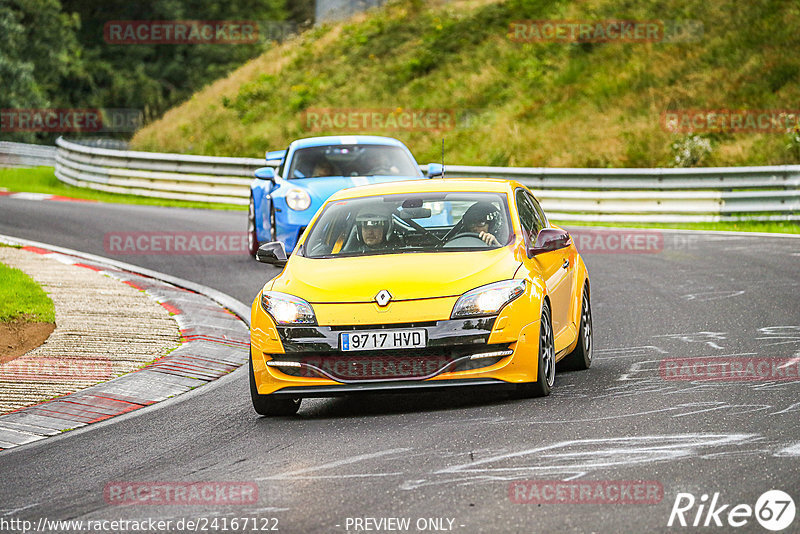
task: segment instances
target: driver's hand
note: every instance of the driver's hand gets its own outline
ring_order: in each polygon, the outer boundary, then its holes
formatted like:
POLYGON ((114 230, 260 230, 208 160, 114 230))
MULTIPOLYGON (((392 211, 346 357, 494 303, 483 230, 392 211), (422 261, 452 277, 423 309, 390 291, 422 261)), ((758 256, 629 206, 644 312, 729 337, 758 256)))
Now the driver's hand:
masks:
POLYGON ((483 230, 478 236, 488 245, 495 245, 499 246, 500 244, 496 237, 492 234, 483 230))

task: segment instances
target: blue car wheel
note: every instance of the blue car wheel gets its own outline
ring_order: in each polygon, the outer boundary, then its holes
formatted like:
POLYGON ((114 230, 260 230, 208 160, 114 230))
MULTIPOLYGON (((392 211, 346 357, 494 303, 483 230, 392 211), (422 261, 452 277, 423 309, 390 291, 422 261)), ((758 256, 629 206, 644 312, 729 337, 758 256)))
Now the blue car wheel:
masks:
POLYGON ((270 212, 269 216, 270 232, 270 241, 274 242, 277 241, 277 235, 276 222, 275 211, 274 206, 272 202, 270 202, 270 212))
POLYGON ((258 240, 255 213, 255 205, 253 196, 251 192, 249 201, 247 230, 248 246, 248 253, 254 258, 260 244, 258 240))

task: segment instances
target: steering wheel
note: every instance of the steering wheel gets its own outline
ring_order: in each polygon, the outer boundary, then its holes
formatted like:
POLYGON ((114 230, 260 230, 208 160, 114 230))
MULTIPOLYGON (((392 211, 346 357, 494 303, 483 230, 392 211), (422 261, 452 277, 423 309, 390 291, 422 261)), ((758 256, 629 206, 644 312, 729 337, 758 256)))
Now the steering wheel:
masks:
POLYGON ((480 236, 480 234, 473 232, 462 232, 450 238, 444 243, 443 247, 456 247, 465 245, 472 246, 471 240, 474 239, 480 242, 481 245, 485 246, 489 246, 480 236), (462 243, 452 244, 460 239, 467 239, 468 241, 462 245, 462 243))
POLYGON ((379 164, 367 170, 368 171, 364 174, 368 176, 373 175, 393 175, 397 173, 393 170, 393 166, 389 164, 379 164))

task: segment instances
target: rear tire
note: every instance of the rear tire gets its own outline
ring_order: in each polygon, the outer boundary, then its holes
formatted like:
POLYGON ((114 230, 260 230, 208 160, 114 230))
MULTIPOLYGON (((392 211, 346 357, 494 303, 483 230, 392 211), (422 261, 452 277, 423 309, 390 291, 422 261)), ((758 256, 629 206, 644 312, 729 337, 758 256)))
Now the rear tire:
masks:
POLYGON ((555 371, 555 351, 550 309, 546 300, 543 306, 540 327, 537 380, 536 382, 517 384, 512 394, 512 398, 518 399, 548 396, 551 392, 554 383, 555 371))
POLYGON ((589 293, 588 288, 584 286, 581 305, 581 320, 576 348, 559 363, 566 370, 586 370, 591 366, 593 353, 593 330, 591 308, 589 293))
POLYGON ((258 393, 255 381, 253 364, 251 355, 249 363, 249 379, 251 399, 254 409, 259 415, 266 416, 287 416, 295 414, 299 409, 303 398, 295 398, 275 397, 272 395, 263 395, 258 393))

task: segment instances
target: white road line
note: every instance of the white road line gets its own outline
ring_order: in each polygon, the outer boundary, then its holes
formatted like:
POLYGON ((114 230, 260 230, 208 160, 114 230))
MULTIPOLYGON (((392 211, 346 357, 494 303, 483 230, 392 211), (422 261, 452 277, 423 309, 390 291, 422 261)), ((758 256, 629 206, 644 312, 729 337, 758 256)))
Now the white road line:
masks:
POLYGON ((797 442, 782 449, 775 454, 775 456, 791 456, 793 457, 800 456, 800 442, 797 442))
POLYGON ((800 409, 800 402, 797 402, 782 410, 776 412, 772 412, 772 413, 768 415, 776 415, 786 413, 800 409))
POLYGON ((316 471, 334 468, 384 456, 405 452, 411 450, 408 448, 396 448, 383 451, 355 456, 327 463, 291 471, 268 477, 257 478, 254 480, 270 480, 295 478, 295 476, 316 471))

